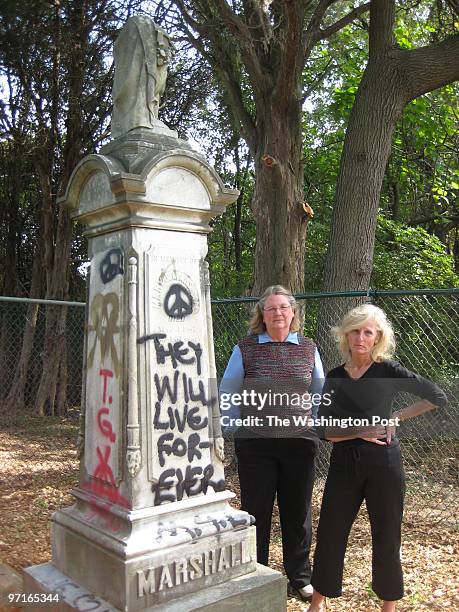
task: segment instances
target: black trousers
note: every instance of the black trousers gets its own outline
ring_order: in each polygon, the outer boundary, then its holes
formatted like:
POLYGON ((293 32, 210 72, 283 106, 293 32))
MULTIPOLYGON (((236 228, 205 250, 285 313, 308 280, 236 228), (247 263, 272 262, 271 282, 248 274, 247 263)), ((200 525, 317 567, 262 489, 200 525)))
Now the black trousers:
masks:
POLYGON ((311 500, 314 478, 316 447, 314 441, 301 438, 261 438, 259 439, 236 439, 235 444, 241 493, 241 508, 255 517, 256 525, 257 557, 259 564, 268 565, 268 557, 273 507, 276 494, 279 510, 282 534, 283 562, 286 573, 292 587, 300 588, 310 583, 311 573, 310 554, 312 532, 311 511, 311 500))
POLYGON ((329 597, 341 596, 344 559, 349 533, 363 500, 365 499, 371 527, 372 547, 372 588, 380 599, 390 601, 403 598, 403 578, 400 557, 401 533, 405 480, 399 443, 396 439, 388 447, 360 441, 334 443, 330 463, 330 467, 323 495, 311 583, 318 592, 329 597))

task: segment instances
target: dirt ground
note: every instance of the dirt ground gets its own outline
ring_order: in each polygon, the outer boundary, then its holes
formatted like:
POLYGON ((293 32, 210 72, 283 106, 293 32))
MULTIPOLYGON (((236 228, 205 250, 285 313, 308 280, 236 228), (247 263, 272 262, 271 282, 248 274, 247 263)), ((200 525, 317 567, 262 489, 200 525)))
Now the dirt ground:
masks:
MULTIPOLYGON (((78 466, 75 445, 77 425, 75 420, 62 418, 41 419, 22 415, 0 417, 0 562, 19 570, 27 566, 43 563, 50 559, 49 519, 53 510, 73 504, 69 490, 77 484, 78 466)), ((438 524, 422 522, 418 524, 405 522, 402 551, 406 594, 397 609, 401 611, 443 610, 459 610, 458 578, 459 574, 458 530, 444 522, 438 524)), ((363 509, 352 531, 347 552, 343 597, 328 602, 328 611, 372 612, 379 609, 377 598, 371 590, 371 552, 368 522, 363 509)), ((279 521, 277 510, 274 515, 270 561, 271 568, 283 571, 279 521)), ((239 489, 234 467, 228 466, 226 472, 228 488, 237 494, 239 489)), ((286 605, 289 612, 307 610, 307 605, 291 597, 286 605)), ((321 496, 320 485, 314 493, 314 520, 316 525, 321 496)))

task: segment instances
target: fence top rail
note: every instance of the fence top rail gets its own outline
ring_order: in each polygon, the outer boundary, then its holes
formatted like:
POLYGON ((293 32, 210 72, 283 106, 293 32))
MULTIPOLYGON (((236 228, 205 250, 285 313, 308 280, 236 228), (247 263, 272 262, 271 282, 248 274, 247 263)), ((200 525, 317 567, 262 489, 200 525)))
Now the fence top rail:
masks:
POLYGON ((86 307, 86 302, 68 301, 64 301, 44 299, 36 299, 30 298, 14 297, 0 296, 0 302, 12 302, 32 304, 54 305, 67 306, 71 306, 86 307))
MULTIPOLYGON (((447 288, 445 289, 429 289, 407 290, 384 290, 380 291, 376 290, 362 291, 305 293, 295 294, 295 298, 300 299, 318 299, 338 297, 362 297, 375 298, 387 296, 446 295, 459 295, 459 288, 447 288)), ((26 298, 22 297, 0 296, 0 302, 34 303, 36 304, 70 306, 85 307, 86 303, 84 302, 26 298)), ((249 297, 215 298, 210 301, 214 304, 251 303, 258 302, 259 297, 249 297)))
MULTIPOLYGON (((445 289, 428 289, 406 290, 377 290, 359 291, 337 292, 326 292, 308 293, 294 294, 296 299, 318 299, 338 297, 365 297, 374 298, 386 296, 398 296, 447 295, 459 295, 459 288, 447 288, 445 289)), ((211 300, 213 304, 246 303, 254 303, 258 301, 259 297, 235 297, 231 298, 216 298, 211 300)))

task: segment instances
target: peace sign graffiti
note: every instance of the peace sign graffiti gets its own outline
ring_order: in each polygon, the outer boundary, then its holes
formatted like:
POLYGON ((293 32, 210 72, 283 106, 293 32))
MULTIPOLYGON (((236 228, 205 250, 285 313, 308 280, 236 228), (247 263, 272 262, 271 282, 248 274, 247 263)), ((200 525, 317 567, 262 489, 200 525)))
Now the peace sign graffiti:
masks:
POLYGON ((181 319, 192 313, 193 309, 193 299, 188 289, 179 283, 173 283, 168 290, 164 300, 164 308, 167 315, 176 319, 181 319))
POLYGON ((119 274, 124 274, 123 263, 123 254, 120 248, 114 248, 109 251, 103 259, 100 264, 99 270, 101 279, 104 284, 107 284, 109 282, 119 274))

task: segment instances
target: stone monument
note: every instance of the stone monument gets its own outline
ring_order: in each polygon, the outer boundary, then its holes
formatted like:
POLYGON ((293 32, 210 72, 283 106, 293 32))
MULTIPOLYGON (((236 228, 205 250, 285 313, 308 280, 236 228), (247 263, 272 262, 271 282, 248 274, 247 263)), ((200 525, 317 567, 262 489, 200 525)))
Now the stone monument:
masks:
POLYGON ((127 21, 116 43, 112 141, 97 154, 87 156, 75 167, 62 202, 83 225, 89 242, 90 272, 88 284, 82 407, 79 444, 81 459, 79 485, 73 492, 76 504, 54 514, 52 520, 52 562, 25 569, 25 592, 53 594, 52 610, 143 610, 179 611, 196 610, 286 610, 285 579, 277 572, 256 564, 255 530, 251 516, 228 505, 234 494, 224 489, 223 450, 218 409, 208 267, 205 260, 210 220, 237 198, 237 191, 227 188, 205 159, 158 120, 157 114, 171 48, 167 35, 146 17, 134 17, 127 21))

